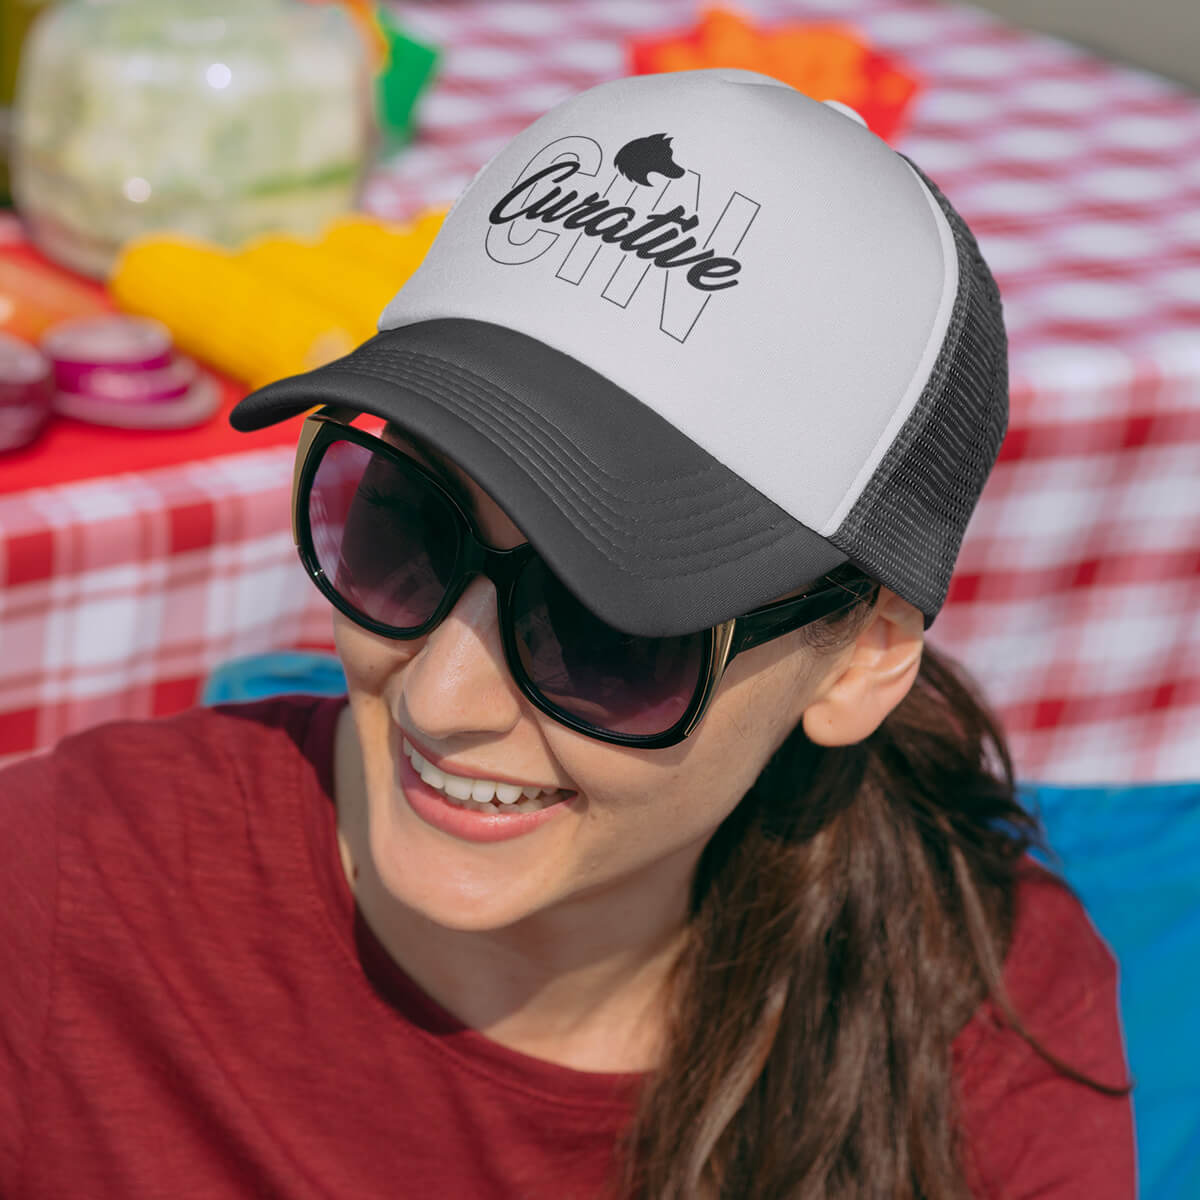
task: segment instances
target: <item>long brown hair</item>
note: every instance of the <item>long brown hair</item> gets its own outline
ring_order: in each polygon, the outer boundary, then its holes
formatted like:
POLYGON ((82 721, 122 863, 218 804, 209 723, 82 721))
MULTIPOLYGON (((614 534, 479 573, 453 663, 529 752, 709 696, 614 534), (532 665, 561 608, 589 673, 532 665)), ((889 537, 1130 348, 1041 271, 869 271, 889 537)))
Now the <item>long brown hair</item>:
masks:
MULTIPOLYGON (((968 1195, 956 1133, 950 1044, 978 1005, 990 995, 1011 1026, 1065 1073, 1110 1093, 1124 1090, 1087 1080, 1029 1037, 1005 997, 1000 974, 1014 923, 1014 895, 1027 850, 1041 842, 1037 822, 1017 801, 1011 760, 1002 732, 966 677, 927 647, 914 688, 873 735, 859 744, 831 749, 815 746, 797 727, 704 850, 695 880, 688 937, 671 979, 669 1029, 663 1061, 647 1082, 623 1154, 622 1195, 649 1200, 823 1200, 875 1197, 957 1200, 968 1195)), ((819 651, 846 643, 871 613, 869 603, 806 630, 808 643, 819 651)))

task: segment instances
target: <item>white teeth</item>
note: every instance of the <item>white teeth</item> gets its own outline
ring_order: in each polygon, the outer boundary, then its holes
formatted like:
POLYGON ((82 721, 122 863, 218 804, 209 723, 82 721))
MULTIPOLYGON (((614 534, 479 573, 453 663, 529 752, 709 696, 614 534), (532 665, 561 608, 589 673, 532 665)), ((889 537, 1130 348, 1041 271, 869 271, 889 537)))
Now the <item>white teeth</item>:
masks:
POLYGON ((415 769, 425 783, 440 790, 445 786, 445 774, 425 760, 406 740, 402 746, 412 762, 415 769))
POLYGON ((555 794, 556 789, 545 789, 535 786, 526 787, 483 779, 473 779, 452 775, 437 768, 423 758, 408 741, 403 739, 403 750, 424 782, 462 805, 495 810, 493 799, 515 811, 526 812, 537 811, 546 805, 537 802, 555 794))
POLYGON ((445 781, 445 774, 427 762, 422 764, 418 771, 424 782, 440 790, 444 787, 445 781))
POLYGON ((472 795, 474 784, 472 780, 450 775, 446 775, 442 790, 455 799, 462 800, 473 799, 472 795))

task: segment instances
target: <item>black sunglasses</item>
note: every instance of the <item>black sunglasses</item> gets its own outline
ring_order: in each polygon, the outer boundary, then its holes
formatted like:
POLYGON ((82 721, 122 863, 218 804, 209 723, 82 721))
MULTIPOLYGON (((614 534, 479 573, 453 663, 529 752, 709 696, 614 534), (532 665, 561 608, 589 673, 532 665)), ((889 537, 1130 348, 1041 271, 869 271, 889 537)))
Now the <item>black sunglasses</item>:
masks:
POLYGON ((876 588, 869 582, 833 583, 802 596, 773 603, 709 629, 681 636, 645 637, 623 633, 598 618, 565 587, 528 543, 500 551, 485 544, 461 503, 432 472, 394 446, 343 421, 328 409, 307 416, 300 436, 293 485, 293 534, 302 562, 319 589, 343 613, 365 629, 392 639, 414 639, 427 635, 447 616, 472 578, 483 573, 496 587, 501 638, 508 666, 521 692, 540 710, 567 727, 605 742, 644 748, 665 748, 684 740, 699 724, 728 666, 738 654, 857 603, 876 588))

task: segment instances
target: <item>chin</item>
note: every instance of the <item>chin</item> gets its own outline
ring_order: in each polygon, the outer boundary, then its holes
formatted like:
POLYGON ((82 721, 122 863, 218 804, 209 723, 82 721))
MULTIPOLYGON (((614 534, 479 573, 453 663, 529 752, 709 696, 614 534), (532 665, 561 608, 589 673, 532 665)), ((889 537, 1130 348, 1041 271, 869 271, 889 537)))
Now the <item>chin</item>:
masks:
POLYGON ((489 846, 461 845, 433 831, 407 827, 409 822, 384 819, 371 821, 370 851, 375 871, 383 889, 393 901, 438 926, 460 932, 490 932, 511 926, 554 903, 553 889, 537 885, 537 868, 526 853, 513 854, 511 845, 489 846))

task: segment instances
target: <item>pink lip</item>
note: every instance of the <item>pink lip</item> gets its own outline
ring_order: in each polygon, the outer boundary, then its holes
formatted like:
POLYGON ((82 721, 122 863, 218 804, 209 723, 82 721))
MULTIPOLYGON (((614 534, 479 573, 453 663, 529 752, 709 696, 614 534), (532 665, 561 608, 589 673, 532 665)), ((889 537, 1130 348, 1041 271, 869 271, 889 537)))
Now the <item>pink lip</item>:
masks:
POLYGON ((398 745, 397 772, 402 790, 409 805, 418 818, 441 831, 464 840, 481 843, 504 841, 524 835, 544 825, 567 807, 570 796, 536 812, 507 814, 499 812, 493 815, 456 806, 437 790, 424 783, 398 745))

